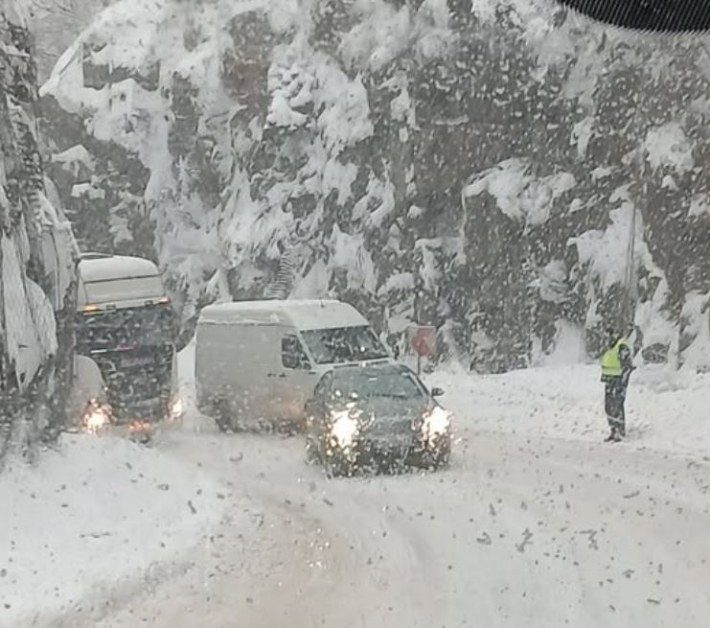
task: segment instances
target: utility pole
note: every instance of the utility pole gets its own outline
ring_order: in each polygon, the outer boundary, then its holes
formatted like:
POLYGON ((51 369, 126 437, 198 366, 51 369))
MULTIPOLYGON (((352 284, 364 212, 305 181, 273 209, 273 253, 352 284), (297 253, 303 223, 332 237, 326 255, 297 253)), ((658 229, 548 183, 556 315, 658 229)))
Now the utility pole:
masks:
POLYGON ((631 127, 636 129, 638 140, 640 144, 637 148, 635 161, 637 174, 641 179, 638 186, 638 193, 630 199, 632 204, 627 250, 624 284, 625 295, 624 302, 624 310, 622 316, 622 323, 626 330, 633 332, 635 317, 635 312, 638 299, 638 281, 636 263, 636 248, 637 214, 639 210, 638 204, 648 202, 648 181, 646 163, 645 137, 648 130, 648 124, 644 123, 642 119, 641 94, 642 82, 637 79, 635 124, 631 127))
MULTIPOLYGON (((628 329, 632 328, 634 323, 637 287, 636 284, 636 266, 635 261, 636 241, 636 222, 637 210, 636 203, 632 198, 631 216, 628 240, 626 260, 625 277, 624 281, 625 285, 625 302, 622 321, 624 327, 628 329)), ((643 160, 643 152, 641 152, 642 158, 643 160)))
MULTIPOLYGON (((422 324, 421 307, 421 280, 418 273, 416 284, 415 282, 414 309, 416 329, 420 329, 422 324)), ((420 376, 422 368, 422 360, 420 352, 416 349, 417 359, 417 375, 420 376)))

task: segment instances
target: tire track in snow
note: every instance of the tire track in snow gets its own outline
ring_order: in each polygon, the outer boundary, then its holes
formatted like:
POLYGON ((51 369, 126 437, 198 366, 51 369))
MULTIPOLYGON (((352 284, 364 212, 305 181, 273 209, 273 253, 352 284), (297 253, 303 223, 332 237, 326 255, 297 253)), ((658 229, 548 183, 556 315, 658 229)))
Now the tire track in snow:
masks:
MULTIPOLYGON (((704 582, 710 581, 710 571, 702 559, 710 555, 704 531, 710 523, 707 500, 708 469, 656 454, 565 441, 468 432, 450 470, 429 475, 326 480, 316 468, 305 466, 301 440, 253 436, 181 435, 176 444, 166 443, 176 456, 200 457, 205 469, 232 483, 233 497, 246 496, 263 515, 269 538, 255 543, 253 553, 239 551, 238 529, 224 532, 236 536, 230 549, 242 559, 268 563, 236 574, 217 575, 205 589, 185 592, 184 582, 166 583, 163 600, 175 618, 186 606, 206 610, 210 627, 345 626, 370 628, 539 625, 548 628, 570 625, 580 628, 680 625, 689 628, 704 628, 710 602, 704 582), (676 545, 677 539, 687 539, 687 547, 676 545), (645 514, 636 513, 644 499, 645 514), (525 530, 533 534, 524 545, 525 530)), ((149 626, 195 625, 161 622, 159 603, 149 626)), ((230 560, 229 552, 214 562, 230 560)))

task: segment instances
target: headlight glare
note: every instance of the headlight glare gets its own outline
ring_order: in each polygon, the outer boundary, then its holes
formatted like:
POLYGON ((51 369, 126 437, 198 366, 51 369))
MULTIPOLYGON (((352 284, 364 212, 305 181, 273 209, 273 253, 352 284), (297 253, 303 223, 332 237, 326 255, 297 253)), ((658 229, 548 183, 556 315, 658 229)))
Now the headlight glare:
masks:
POLYGON ((175 395, 171 401, 169 411, 169 419, 172 421, 178 421, 182 419, 184 415, 184 405, 182 397, 179 395, 175 395))
POLYGON ((344 410, 333 412, 331 416, 331 437, 335 444, 342 449, 346 449, 352 447, 359 430, 359 419, 360 413, 356 408, 354 403, 350 403, 344 410))
POLYGON ((425 414, 421 423, 421 430, 424 437, 428 442, 434 440, 438 437, 447 434, 451 426, 451 414, 439 406, 436 406, 425 414))
POLYGON ((112 414, 110 406, 102 403, 94 399, 88 403, 81 420, 84 430, 88 433, 94 434, 109 426, 111 422, 112 414))

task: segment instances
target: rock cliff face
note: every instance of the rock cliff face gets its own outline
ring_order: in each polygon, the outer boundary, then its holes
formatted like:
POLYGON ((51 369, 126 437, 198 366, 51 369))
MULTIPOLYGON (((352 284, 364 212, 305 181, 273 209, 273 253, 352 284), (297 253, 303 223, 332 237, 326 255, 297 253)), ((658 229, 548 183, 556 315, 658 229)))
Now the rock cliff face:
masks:
POLYGON ((61 425, 71 349, 69 326, 71 320, 75 246, 69 223, 61 217, 48 198, 36 134, 35 108, 37 99, 36 71, 22 4, 6 1, 0 9, 0 467, 9 447, 13 446, 19 454, 32 456, 39 436, 54 425, 61 425))
POLYGON ((35 44, 33 49, 36 68, 40 83, 47 79, 57 59, 72 43, 82 30, 88 26, 101 9, 111 4, 112 0, 20 0, 27 15, 27 24, 33 35, 35 44))
POLYGON ((232 298, 333 295, 353 302, 393 339, 414 321, 438 326, 443 351, 482 371, 497 371, 555 360, 578 360, 599 351, 599 332, 608 322, 630 328, 645 360, 704 368, 710 365, 710 176, 708 172, 710 99, 707 53, 703 39, 629 34, 595 25, 545 0, 349 0, 233 1, 123 0, 108 8, 60 59, 43 90, 43 122, 53 145, 52 172, 83 245, 142 254, 160 260, 187 321, 205 301, 232 298))

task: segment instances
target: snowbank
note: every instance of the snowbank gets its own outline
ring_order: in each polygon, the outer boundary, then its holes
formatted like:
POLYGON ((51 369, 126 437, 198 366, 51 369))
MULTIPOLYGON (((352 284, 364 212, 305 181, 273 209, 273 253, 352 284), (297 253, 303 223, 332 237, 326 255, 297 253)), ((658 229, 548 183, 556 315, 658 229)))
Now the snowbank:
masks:
MULTIPOLYGON (((198 411, 197 406, 195 380, 195 356, 196 342, 194 337, 178 355, 178 385, 184 410, 184 415, 182 423, 182 429, 187 432, 199 432, 203 430, 205 421, 198 411)), ((206 423, 210 424, 213 422, 209 421, 206 423)))
POLYGON ((65 438, 59 451, 45 454, 37 468, 17 467, 0 476, 0 503, 3 509, 0 525, 0 626, 42 625, 53 616, 60 615, 72 619, 85 605, 101 603, 106 591, 136 582, 156 566, 177 560, 198 544, 220 516, 216 486, 199 471, 153 450, 113 437, 72 436, 65 438))
MULTIPOLYGON (((601 442, 608 434, 604 408, 603 390, 597 365, 561 364, 492 376, 472 375, 452 368, 432 375, 427 383, 443 387, 447 392, 442 402, 457 415, 458 421, 475 430, 508 432, 525 436, 601 442)), ((626 406, 628 433, 627 446, 656 449, 687 454, 708 454, 710 449, 710 376, 684 371, 677 372, 662 368, 644 367, 633 373, 626 406)))

